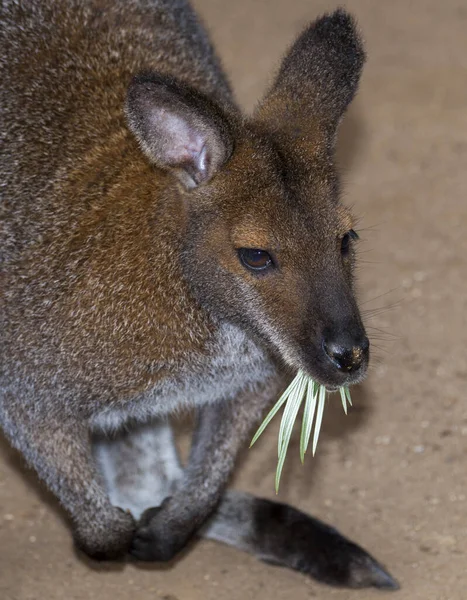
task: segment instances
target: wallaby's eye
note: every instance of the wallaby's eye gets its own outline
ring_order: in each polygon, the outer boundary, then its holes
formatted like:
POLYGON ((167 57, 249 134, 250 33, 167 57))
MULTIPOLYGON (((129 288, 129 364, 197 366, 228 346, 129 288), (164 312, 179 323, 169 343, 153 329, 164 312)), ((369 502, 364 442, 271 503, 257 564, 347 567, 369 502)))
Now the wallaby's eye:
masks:
POLYGON ((266 270, 273 266, 273 261, 270 254, 266 251, 259 249, 240 248, 238 252, 240 260, 244 266, 250 270, 257 272, 266 270))
POLYGON ((341 253, 343 257, 347 257, 349 255, 350 251, 351 243, 351 239, 358 239, 358 234, 352 229, 344 235, 341 241, 341 253))

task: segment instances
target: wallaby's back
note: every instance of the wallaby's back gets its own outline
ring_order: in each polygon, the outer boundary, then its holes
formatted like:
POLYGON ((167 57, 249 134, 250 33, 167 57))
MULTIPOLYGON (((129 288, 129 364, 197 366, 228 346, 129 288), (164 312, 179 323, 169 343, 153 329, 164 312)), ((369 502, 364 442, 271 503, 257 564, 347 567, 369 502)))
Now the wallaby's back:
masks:
MULTIPOLYGON (((0 51, 2 153, 0 159, 0 176, 3 188, 2 205, 5 214, 1 244, 4 264, 19 258, 23 249, 40 241, 55 221, 71 218, 81 207, 78 193, 68 198, 49 193, 59 184, 66 170, 79 169, 81 162, 94 158, 100 150, 120 136, 127 136, 123 112, 124 101, 129 82, 134 74, 146 70, 172 74, 223 102, 230 100, 230 91, 205 32, 190 6, 183 0, 98 0, 91 2, 76 0, 48 0, 41 2, 4 2, 1 9, 0 51)), ((66 223, 62 222, 62 229, 65 234, 66 223)))

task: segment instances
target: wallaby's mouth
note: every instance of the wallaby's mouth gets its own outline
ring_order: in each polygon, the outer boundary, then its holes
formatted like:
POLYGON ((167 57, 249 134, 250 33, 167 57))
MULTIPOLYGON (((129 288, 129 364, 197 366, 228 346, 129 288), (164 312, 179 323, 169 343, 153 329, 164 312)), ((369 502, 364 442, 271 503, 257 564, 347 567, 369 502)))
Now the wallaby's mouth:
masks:
POLYGON ((321 372, 317 372, 317 368, 309 369, 304 370, 317 384, 324 385, 328 392, 337 392, 341 386, 351 386, 360 383, 365 379, 367 372, 367 366, 360 368, 358 372, 352 375, 343 376, 339 373, 329 374, 325 375, 321 372))
POLYGON ((337 392, 341 386, 351 386, 360 383, 365 379, 367 372, 367 366, 363 366, 355 373, 351 375, 343 375, 337 372, 324 374, 321 369, 317 370, 315 365, 312 369, 306 369, 305 371, 317 384, 324 385, 328 392, 337 392))

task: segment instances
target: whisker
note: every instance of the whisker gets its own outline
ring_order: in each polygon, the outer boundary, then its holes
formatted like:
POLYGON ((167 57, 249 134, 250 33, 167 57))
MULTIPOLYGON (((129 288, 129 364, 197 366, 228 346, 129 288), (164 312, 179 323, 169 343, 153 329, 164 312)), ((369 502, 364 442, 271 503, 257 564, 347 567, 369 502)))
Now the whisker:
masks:
POLYGON ((390 355, 392 354, 389 350, 382 347, 378 345, 374 344, 373 343, 373 348, 375 348, 379 351, 384 352, 386 354, 390 355))
POLYGON ((386 296, 396 291, 397 291, 401 290, 401 286, 397 286, 397 287, 391 289, 373 298, 371 298, 359 304, 363 305, 367 304, 385 296, 386 296))
POLYGON ((357 227, 359 235, 363 232, 369 232, 371 233, 376 232, 381 230, 381 228, 379 225, 375 225, 373 226, 357 227))
POLYGON ((401 339, 400 336, 394 334, 388 331, 387 331, 383 328, 376 327, 372 325, 370 325, 366 328, 372 331, 376 331, 382 334, 386 335, 395 339, 401 339))
POLYGON ((389 311, 399 307, 401 305, 402 301, 398 301, 394 303, 386 306, 385 306, 372 309, 366 309, 361 311, 362 316, 369 317, 371 318, 378 315, 389 311))
POLYGON ((373 348, 377 346, 375 344, 374 342, 393 343, 395 342, 395 340, 391 340, 380 336, 372 335, 370 333, 369 337, 373 348))

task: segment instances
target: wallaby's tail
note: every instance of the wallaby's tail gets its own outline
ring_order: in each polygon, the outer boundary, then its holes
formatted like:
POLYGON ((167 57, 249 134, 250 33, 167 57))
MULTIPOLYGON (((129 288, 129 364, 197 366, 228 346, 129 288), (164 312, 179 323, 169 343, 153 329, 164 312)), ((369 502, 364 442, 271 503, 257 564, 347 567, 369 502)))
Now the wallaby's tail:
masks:
POLYGON ((360 547, 343 537, 338 531, 302 512, 288 505, 255 497, 250 494, 228 490, 216 512, 198 534, 205 538, 215 540, 248 552, 269 563, 287 567, 300 571, 328 584, 357 588, 374 586, 383 589, 398 589, 399 585, 381 565, 360 547))

